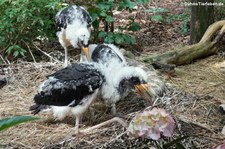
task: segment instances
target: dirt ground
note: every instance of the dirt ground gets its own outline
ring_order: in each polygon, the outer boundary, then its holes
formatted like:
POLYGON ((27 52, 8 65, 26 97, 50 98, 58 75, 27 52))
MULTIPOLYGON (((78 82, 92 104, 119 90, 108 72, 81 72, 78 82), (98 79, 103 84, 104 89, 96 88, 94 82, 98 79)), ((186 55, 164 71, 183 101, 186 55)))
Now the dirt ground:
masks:
MULTIPOLYGON (((177 121, 177 125, 174 137, 175 138, 187 135, 191 137, 182 142, 186 148, 211 149, 222 143, 225 137, 221 132, 225 124, 225 112, 220 109, 219 105, 225 102, 225 55, 220 53, 200 60, 188 65, 176 67, 174 76, 158 72, 166 81, 168 85, 168 90, 163 97, 159 99, 158 103, 172 114, 177 121)), ((83 148, 87 149, 100 148, 124 149, 127 148, 151 148, 152 142, 146 139, 137 139, 129 137, 126 133, 126 129, 117 123, 110 124, 89 134, 77 136, 74 135, 74 118, 68 118, 62 121, 55 121, 50 113, 44 113, 37 115, 42 119, 35 121, 22 124, 8 129, 0 133, 0 148, 32 148, 83 148)), ((7 117, 18 115, 30 115, 29 107, 33 104, 33 98, 37 91, 38 86, 44 80, 46 75, 50 74, 61 67, 61 64, 55 64, 49 63, 49 60, 38 63, 28 62, 21 60, 14 64, 1 66, 1 70, 5 73, 10 76, 9 84, 0 89, 0 119, 7 117)), ((165 24, 149 22, 144 19, 142 21, 143 29, 135 34, 137 38, 137 44, 127 48, 133 52, 137 58, 158 52, 162 52, 184 45, 188 44, 189 35, 179 35, 178 30, 182 21, 175 21, 171 24, 165 24)), ((81 128, 84 129, 109 119, 113 117, 108 110, 101 102, 97 101, 92 106, 95 110, 94 118, 89 111, 85 114, 81 128)), ((127 97, 132 100, 126 100, 118 103, 118 112, 129 122, 138 111, 143 110, 146 106, 144 102, 140 100, 138 102, 134 99, 127 97)), ((165 3, 154 1, 154 3, 174 11, 170 13, 181 13, 184 9, 180 4, 180 0, 175 1, 167 0, 165 3)), ((76 55, 74 59, 80 57, 76 55)))

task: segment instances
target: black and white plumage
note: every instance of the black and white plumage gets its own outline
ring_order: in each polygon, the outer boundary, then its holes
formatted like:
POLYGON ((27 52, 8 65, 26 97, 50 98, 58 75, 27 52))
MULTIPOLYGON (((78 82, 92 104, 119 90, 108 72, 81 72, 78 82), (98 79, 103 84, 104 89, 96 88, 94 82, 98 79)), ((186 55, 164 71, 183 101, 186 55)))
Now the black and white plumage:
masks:
POLYGON ((63 47, 65 50, 65 64, 63 65, 67 66, 68 64, 67 50, 68 46, 72 45, 75 48, 81 48, 83 53, 88 56, 88 43, 90 36, 92 20, 89 14, 83 7, 74 5, 67 6, 69 7, 64 8, 57 13, 55 18, 56 22, 57 30, 57 35, 60 43, 63 47))
POLYGON ((104 80, 104 76, 102 74, 99 70, 97 65, 91 64, 72 64, 72 65, 58 71, 48 76, 46 80, 42 83, 38 92, 34 98, 35 105, 31 106, 30 109, 34 115, 38 113, 46 108, 46 106, 51 107, 53 111, 55 117, 59 119, 64 118, 68 114, 75 115, 76 119, 76 133, 78 132, 79 122, 80 117, 86 110, 91 103, 96 97, 99 89, 102 85, 104 80))
MULTIPOLYGON (((144 96, 144 99, 148 100, 148 98, 150 98, 149 92, 148 94, 147 76, 146 72, 142 69, 138 67, 136 67, 128 66, 126 61, 123 55, 117 47, 111 44, 101 44, 97 45, 90 45, 89 48, 89 52, 91 59, 91 61, 97 63, 103 67, 102 72, 104 72, 105 80, 101 88, 101 94, 102 98, 106 104, 111 106, 112 108, 112 113, 116 115, 116 102, 126 97, 132 90, 136 90, 140 95, 144 96)), ((85 61, 85 57, 83 57, 83 61, 87 62, 87 58, 85 61)))

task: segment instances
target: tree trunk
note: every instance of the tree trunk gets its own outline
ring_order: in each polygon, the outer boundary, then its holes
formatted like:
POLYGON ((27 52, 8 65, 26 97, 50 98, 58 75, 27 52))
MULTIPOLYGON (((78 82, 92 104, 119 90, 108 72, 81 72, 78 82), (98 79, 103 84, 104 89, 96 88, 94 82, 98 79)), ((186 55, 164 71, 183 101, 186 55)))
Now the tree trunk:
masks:
POLYGON ((192 45, 183 47, 183 48, 173 50, 160 54, 158 54, 143 58, 142 61, 147 62, 152 64, 156 63, 165 64, 175 64, 176 66, 190 63, 191 62, 196 59, 205 57, 211 55, 215 53, 219 50, 219 44, 223 37, 225 33, 225 20, 221 21, 219 21, 209 26, 207 30, 202 38, 199 43, 192 45))
POLYGON ((191 31, 190 42, 191 44, 195 44, 195 43, 199 42, 202 37, 208 26, 212 24, 214 20, 214 15, 213 6, 202 5, 205 4, 207 3, 205 2, 212 3, 215 1, 213 0, 191 0, 191 3, 195 4, 199 4, 196 6, 197 5, 192 5, 191 8, 191 31))

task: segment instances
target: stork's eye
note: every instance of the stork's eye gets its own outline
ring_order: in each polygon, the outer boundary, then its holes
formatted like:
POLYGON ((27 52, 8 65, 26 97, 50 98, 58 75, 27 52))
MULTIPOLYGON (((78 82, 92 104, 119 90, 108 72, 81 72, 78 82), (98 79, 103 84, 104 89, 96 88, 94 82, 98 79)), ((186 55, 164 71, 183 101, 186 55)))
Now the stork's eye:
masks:
POLYGON ((133 83, 134 84, 140 84, 141 82, 139 78, 137 77, 132 77, 131 80, 133 83))

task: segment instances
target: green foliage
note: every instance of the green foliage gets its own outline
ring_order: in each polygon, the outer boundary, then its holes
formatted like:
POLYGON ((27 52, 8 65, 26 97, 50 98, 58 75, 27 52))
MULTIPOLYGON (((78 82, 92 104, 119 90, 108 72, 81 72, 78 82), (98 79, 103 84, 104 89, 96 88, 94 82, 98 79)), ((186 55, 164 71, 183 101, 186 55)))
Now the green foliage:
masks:
POLYGON ((152 17, 151 15, 151 20, 155 22, 166 22, 170 23, 174 21, 175 20, 182 20, 182 22, 180 28, 179 33, 183 34, 187 33, 188 29, 187 23, 190 18, 190 10, 189 8, 185 9, 185 11, 183 13, 179 14, 174 14, 167 16, 163 14, 170 11, 164 8, 159 8, 161 7, 157 8, 146 9, 145 12, 149 13, 153 13, 152 17))
POLYGON ((115 20, 112 12, 114 10, 118 11, 125 10, 123 9, 130 11, 128 12, 132 12, 137 4, 142 4, 150 1, 148 0, 135 0, 137 1, 125 0, 118 1, 112 0, 96 0, 96 5, 92 5, 88 7, 88 10, 92 18, 93 23, 92 24, 94 28, 94 33, 92 33, 94 39, 97 43, 99 41, 108 43, 125 44, 134 44, 136 41, 134 36, 127 34, 124 33, 124 31, 130 31, 134 32, 139 30, 140 29, 140 25, 134 21, 131 17, 128 23, 129 24, 124 24, 123 27, 118 27, 118 31, 114 32, 114 24, 115 20))
POLYGON ((3 119, 0 120, 0 131, 2 131, 6 129, 19 124, 22 123, 35 120, 39 119, 39 118, 31 116, 16 116, 12 117, 3 119))
POLYGON ((187 23, 190 18, 190 10, 188 7, 183 13, 179 14, 174 14, 167 17, 167 22, 171 23, 172 21, 177 20, 182 20, 182 21, 179 32, 180 34, 184 34, 187 33, 188 29, 188 27, 187 23))
MULTIPOLYGON (((0 53, 11 60, 14 58, 25 56, 28 52, 27 49, 32 48, 31 44, 34 40, 38 39, 43 40, 50 40, 55 38, 55 15, 61 8, 65 6, 64 0, 34 0, 30 1, 26 0, 15 0, 17 1, 2 0, 0 3, 0 20, 1 24, 0 29, 0 49, 2 49, 0 53)), ((95 0, 95 4, 93 4, 84 2, 89 5, 88 10, 93 19, 94 34, 94 40, 103 42, 122 44, 120 43, 131 44, 135 43, 135 38, 131 35, 123 33, 129 31, 138 31, 140 28, 139 24, 134 21, 134 19, 130 19, 128 23, 119 28, 117 32, 114 32, 114 24, 115 20, 112 12, 114 10, 120 11, 125 9, 131 12, 137 4, 142 4, 150 0, 135 0, 137 1, 125 0, 118 1, 114 0, 95 0)))
POLYGON ((9 47, 8 47, 6 51, 9 56, 12 52, 13 54, 14 57, 18 57, 19 55, 24 56, 26 52, 26 50, 17 45, 13 45, 9 47))
POLYGON ((164 8, 153 8, 149 9, 146 9, 145 12, 152 13, 154 14, 151 16, 151 20, 155 22, 161 22, 165 20, 165 19, 162 14, 163 13, 168 12, 168 10, 164 8))
POLYGON ((0 20, 1 24, 0 29, 0 48, 5 50, 0 53, 7 53, 8 56, 11 55, 14 57, 23 56, 25 55, 27 47, 30 43, 38 37, 42 39, 50 39, 55 36, 55 32, 54 17, 57 11, 57 8, 61 7, 61 3, 56 0, 48 0, 50 1, 42 0, 34 0, 30 1, 26 0, 19 0, 13 1, 5 0, 1 0, 0 5, 0 20))

